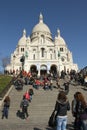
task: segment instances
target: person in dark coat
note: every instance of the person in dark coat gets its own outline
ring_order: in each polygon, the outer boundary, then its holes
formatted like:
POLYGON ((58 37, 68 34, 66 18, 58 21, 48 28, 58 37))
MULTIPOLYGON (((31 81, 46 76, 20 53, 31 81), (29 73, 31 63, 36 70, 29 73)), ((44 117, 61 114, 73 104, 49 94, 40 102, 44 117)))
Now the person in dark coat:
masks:
POLYGON ((10 105, 10 97, 8 96, 6 96, 4 100, 3 108, 2 113, 2 119, 4 119, 4 116, 7 120, 8 118, 8 113, 10 105))
POLYGON ((87 130, 87 103, 85 99, 83 94, 81 92, 77 94, 76 97, 76 109, 75 107, 76 111, 76 128, 74 129, 79 130, 87 130))
POLYGON ((69 92, 69 82, 65 82, 64 85, 64 89, 66 96, 69 92))
POLYGON ((55 107, 56 115, 57 122, 57 126, 56 130, 66 130, 67 120, 67 111, 70 110, 70 104, 64 91, 61 91, 58 95, 58 96, 55 107))
POLYGON ((20 105, 20 108, 22 108, 22 113, 24 114, 24 118, 26 118, 27 119, 29 115, 28 112, 29 101, 27 100, 25 96, 24 95, 20 105))

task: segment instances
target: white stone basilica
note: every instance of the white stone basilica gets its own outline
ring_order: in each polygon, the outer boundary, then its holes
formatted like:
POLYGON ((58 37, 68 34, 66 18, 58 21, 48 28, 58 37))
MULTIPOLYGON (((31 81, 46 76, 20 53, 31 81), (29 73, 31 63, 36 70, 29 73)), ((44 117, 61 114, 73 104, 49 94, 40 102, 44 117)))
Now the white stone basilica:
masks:
POLYGON ((33 29, 32 30, 31 35, 27 37, 26 35, 26 31, 24 28, 23 35, 18 42, 17 46, 13 53, 11 55, 11 60, 9 65, 7 65, 6 70, 10 72, 11 71, 19 71, 23 69, 27 72, 32 72, 37 71, 38 75, 42 74, 43 73, 47 73, 51 72, 54 73, 59 72, 59 73, 63 70, 67 72, 68 71, 72 70, 72 69, 77 71, 78 69, 78 68, 77 64, 74 64, 73 61, 72 54, 68 48, 67 47, 65 40, 61 37, 60 32, 60 30, 57 30, 57 36, 55 36, 54 41, 51 35, 51 32, 48 26, 44 23, 42 14, 40 14, 39 19, 39 23, 35 25, 33 29), (20 60, 23 55, 25 58, 24 63, 23 65, 21 61, 20 63, 20 60))

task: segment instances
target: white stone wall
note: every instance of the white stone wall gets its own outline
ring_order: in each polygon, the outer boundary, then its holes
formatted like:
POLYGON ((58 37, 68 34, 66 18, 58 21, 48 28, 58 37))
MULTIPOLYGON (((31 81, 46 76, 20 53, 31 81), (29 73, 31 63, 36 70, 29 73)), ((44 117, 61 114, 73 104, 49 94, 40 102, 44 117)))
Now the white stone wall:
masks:
POLYGON ((58 32, 58 34, 53 41, 50 30, 47 26, 47 25, 43 23, 42 16, 41 17, 39 20, 39 23, 34 27, 32 32, 30 36, 26 37, 26 30, 23 31, 23 35, 19 40, 16 49, 14 51, 11 55, 11 60, 10 65, 5 68, 10 71, 11 70, 20 70, 21 67, 22 69, 22 63, 21 65, 20 59, 22 56, 23 55, 25 56, 25 60, 24 69, 28 72, 30 69, 31 65, 35 65, 40 72, 40 68, 42 64, 46 65, 50 70, 51 65, 53 65, 57 66, 57 72, 58 70, 60 71, 64 70, 64 66, 66 69, 66 70, 70 70, 73 69, 77 71, 78 69, 78 65, 73 63, 73 59, 72 54, 69 49, 68 49, 64 39, 62 38, 60 34, 60 30, 56 31, 58 32), (43 49, 43 54, 44 56, 42 58, 42 47, 43 49), (60 54, 59 58, 58 56, 58 51, 60 54), (26 51, 28 56, 26 58, 26 51), (44 27, 44 31, 42 30, 44 27))

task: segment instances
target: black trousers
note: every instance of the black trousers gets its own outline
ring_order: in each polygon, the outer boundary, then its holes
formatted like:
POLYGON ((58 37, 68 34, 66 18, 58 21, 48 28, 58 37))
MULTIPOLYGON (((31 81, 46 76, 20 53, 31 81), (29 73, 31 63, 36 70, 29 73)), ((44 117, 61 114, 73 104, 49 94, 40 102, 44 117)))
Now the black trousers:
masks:
POLYGON ((24 114, 25 118, 27 118, 29 116, 28 111, 28 107, 24 107, 23 106, 22 111, 24 114))

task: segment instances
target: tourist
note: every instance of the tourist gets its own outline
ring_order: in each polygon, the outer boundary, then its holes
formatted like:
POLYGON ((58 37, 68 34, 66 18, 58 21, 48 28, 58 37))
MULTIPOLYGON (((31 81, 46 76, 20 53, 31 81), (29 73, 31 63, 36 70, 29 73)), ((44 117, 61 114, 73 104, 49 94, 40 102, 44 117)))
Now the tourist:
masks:
POLYGON ((6 119, 8 119, 8 113, 10 105, 10 97, 8 96, 6 96, 4 100, 3 108, 2 113, 2 120, 5 116, 6 119))
POLYGON ((72 108, 72 114, 75 119, 74 124, 74 126, 75 130, 78 126, 78 120, 79 122, 78 117, 76 111, 76 102, 77 104, 76 98, 78 95, 79 93, 80 95, 80 92, 76 92, 74 95, 74 99, 73 99, 71 104, 72 108))
POLYGON ((55 107, 56 114, 57 118, 56 117, 57 121, 57 129, 55 130, 66 130, 67 120, 67 111, 70 110, 70 104, 67 98, 67 96, 66 96, 64 91, 61 91, 58 95, 58 96, 55 107))
POLYGON ((52 90, 53 88, 53 82, 52 77, 49 81, 49 89, 52 90))
POLYGON ((29 115, 28 113, 28 109, 29 103, 25 96, 23 96, 23 98, 20 104, 20 108, 22 108, 22 113, 24 114, 24 118, 27 119, 29 115))
POLYGON ((24 95, 25 98, 29 101, 30 101, 30 95, 28 90, 27 90, 24 95))
POLYGON ((65 82, 64 85, 64 89, 66 96, 69 92, 69 82, 65 82))
POLYGON ((76 115, 75 113, 75 119, 76 117, 75 122, 75 129, 78 130, 87 130, 87 104, 83 95, 81 92, 77 92, 75 95, 76 104, 75 102, 76 105, 75 106, 76 115))
POLYGON ((58 76, 56 80, 57 89, 60 89, 60 82, 59 84, 60 78, 58 76))
POLYGON ((30 88, 29 91, 30 99, 30 103, 32 99, 32 97, 34 94, 34 92, 32 88, 30 88))

